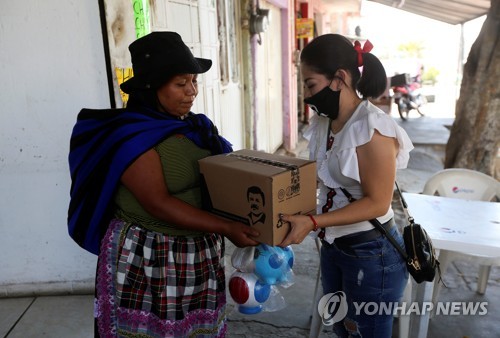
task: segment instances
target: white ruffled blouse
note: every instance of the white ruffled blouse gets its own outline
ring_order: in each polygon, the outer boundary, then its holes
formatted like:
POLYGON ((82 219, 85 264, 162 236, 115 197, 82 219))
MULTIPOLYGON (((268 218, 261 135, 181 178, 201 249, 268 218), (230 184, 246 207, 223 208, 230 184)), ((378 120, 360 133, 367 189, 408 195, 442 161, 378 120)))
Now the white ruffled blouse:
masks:
MULTIPOLYGON (((399 149, 396 160, 396 169, 406 168, 409 160, 409 152, 413 149, 413 145, 405 131, 388 115, 365 99, 359 105, 351 117, 340 131, 336 134, 331 133, 329 126, 329 118, 315 115, 311 117, 309 126, 303 135, 309 142, 308 146, 311 159, 315 159, 317 163, 319 190, 317 212, 320 213, 327 200, 326 196, 331 187, 336 190, 336 194, 333 198, 332 205, 329 210, 334 210, 349 204, 348 200, 339 188, 343 187, 356 199, 362 198, 362 194, 356 148, 370 141, 374 133, 375 129, 384 136, 396 138, 399 145, 399 149), (335 138, 331 149, 327 151, 327 140, 330 134, 335 138)), ((335 238, 360 231, 369 230, 373 228, 369 221, 366 221, 342 226, 326 227, 325 240, 332 243, 335 238)), ((378 218, 381 223, 385 223, 392 218, 394 214, 391 207, 386 214, 378 218)))

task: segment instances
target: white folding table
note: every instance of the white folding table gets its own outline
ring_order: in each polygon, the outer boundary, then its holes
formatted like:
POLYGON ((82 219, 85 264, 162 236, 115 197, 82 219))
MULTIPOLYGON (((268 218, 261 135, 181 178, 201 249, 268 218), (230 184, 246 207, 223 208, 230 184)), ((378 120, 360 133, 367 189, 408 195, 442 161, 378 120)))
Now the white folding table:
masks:
MULTIPOLYGON (((416 223, 421 224, 428 233, 437 252, 441 249, 449 250, 478 255, 500 256, 500 203, 465 200, 447 197, 425 195, 412 193, 402 193, 407 203, 410 215, 414 217, 416 223)), ((418 338, 427 337, 430 312, 412 318, 413 329, 418 331, 418 338)), ((426 282, 417 285, 416 302, 431 302, 434 283, 426 282)))

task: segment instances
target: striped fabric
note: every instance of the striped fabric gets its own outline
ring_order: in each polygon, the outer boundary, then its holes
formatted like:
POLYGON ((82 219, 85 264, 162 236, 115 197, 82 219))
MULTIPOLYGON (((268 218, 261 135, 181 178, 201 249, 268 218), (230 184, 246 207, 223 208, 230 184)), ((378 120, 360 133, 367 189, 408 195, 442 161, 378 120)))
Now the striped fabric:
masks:
POLYGON ((189 237, 171 236, 143 229, 138 226, 115 219, 111 223, 101 245, 96 278, 96 296, 95 307, 96 331, 100 337, 224 337, 226 330, 225 315, 225 305, 224 244, 221 236, 214 234, 193 238, 189 237))
POLYGON ((68 215, 68 228, 70 236, 83 248, 95 254, 99 253, 99 242, 105 231, 112 214, 112 198, 120 178, 126 168, 139 156, 167 137, 173 134, 183 134, 201 148, 210 149, 213 155, 232 151, 231 146, 224 138, 219 136, 216 128, 205 115, 189 113, 187 118, 180 120, 150 109, 145 108, 140 111, 121 109, 96 110, 84 109, 80 112, 71 137, 69 163, 72 182, 68 215))

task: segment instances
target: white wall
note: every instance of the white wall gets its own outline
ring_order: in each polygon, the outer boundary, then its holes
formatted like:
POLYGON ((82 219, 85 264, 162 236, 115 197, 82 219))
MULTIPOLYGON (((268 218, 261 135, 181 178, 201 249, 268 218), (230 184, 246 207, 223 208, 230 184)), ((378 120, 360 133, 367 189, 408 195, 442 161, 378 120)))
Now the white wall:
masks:
POLYGON ((66 222, 70 181, 67 160, 70 133, 78 112, 82 107, 109 108, 109 99, 98 5, 97 1, 69 0, 65 1, 47 0, 4 1, 0 15, 0 251, 0 297, 21 294, 48 292, 52 290, 76 292, 93 285, 96 257, 86 252, 68 237, 66 222))

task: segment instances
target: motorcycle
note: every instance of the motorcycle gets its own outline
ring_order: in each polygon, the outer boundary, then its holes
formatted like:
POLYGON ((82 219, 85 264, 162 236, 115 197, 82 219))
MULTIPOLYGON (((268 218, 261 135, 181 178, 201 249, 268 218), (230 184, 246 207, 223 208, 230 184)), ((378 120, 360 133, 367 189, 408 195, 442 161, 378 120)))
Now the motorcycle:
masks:
POLYGON ((406 120, 408 117, 411 110, 415 110, 422 116, 424 116, 420 109, 421 106, 427 103, 426 97, 421 92, 421 82, 419 76, 411 77, 406 73, 391 76, 391 84, 392 95, 397 106, 399 114, 402 120, 406 120))

